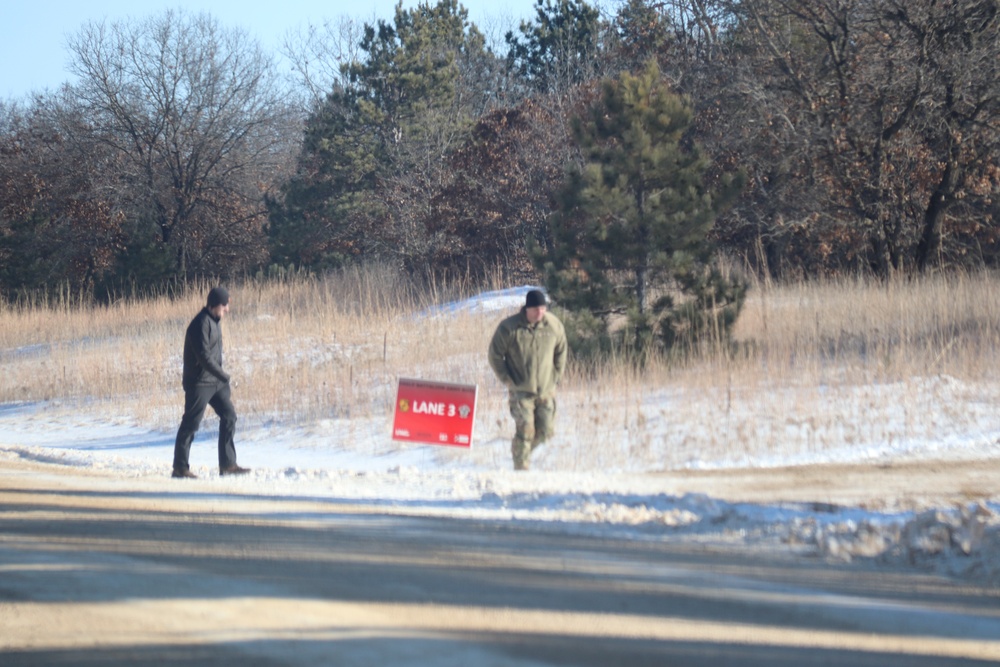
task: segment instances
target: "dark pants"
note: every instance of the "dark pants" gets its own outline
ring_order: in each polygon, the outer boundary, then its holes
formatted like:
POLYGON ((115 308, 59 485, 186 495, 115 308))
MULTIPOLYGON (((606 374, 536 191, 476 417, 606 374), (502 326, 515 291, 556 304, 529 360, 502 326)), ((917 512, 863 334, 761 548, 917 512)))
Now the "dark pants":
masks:
POLYGON ((234 441, 235 426, 237 419, 236 412, 231 400, 231 391, 228 383, 223 385, 199 385, 185 391, 185 411, 176 437, 173 468, 178 471, 187 471, 189 467, 189 453, 195 434, 198 430, 207 406, 211 406, 220 418, 218 449, 220 470, 236 465, 236 455, 234 441))

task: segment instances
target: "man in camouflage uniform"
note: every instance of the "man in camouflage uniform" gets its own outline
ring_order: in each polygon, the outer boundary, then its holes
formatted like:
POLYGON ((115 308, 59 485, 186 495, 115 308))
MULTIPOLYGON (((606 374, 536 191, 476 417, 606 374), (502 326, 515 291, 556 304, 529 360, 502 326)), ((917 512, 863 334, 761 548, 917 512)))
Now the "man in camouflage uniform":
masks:
POLYGON ((547 312, 548 300, 544 292, 533 289, 527 293, 525 305, 520 312, 502 321, 493 336, 488 353, 489 363, 499 380, 508 388, 510 411, 517 427, 512 443, 513 462, 515 470, 526 470, 529 466, 531 452, 553 435, 556 410, 555 391, 565 368, 567 353, 567 341, 562 323, 552 314, 547 312))

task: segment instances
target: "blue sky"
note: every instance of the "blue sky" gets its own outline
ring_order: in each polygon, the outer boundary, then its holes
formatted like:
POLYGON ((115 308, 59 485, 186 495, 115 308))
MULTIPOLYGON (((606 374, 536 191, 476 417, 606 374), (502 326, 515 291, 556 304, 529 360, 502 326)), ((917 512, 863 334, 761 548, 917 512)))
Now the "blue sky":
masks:
MULTIPOLYGON (((391 18, 397 0, 372 0, 350 3, 309 0, 280 0, 268 2, 257 0, 186 0, 137 2, 131 0, 8 0, 0 11, 0 99, 20 98, 32 92, 54 89, 71 78, 67 68, 69 53, 66 45, 67 37, 75 33, 88 21, 112 20, 156 14, 172 8, 192 13, 208 12, 225 25, 243 27, 258 38, 263 46, 276 54, 284 36, 291 30, 309 24, 322 25, 324 19, 334 19, 346 15, 357 19, 391 18)), ((531 19, 535 0, 459 0, 469 11, 471 20, 482 27, 487 23, 508 20, 515 26, 520 19, 531 19)), ((404 0, 404 7, 417 6, 416 0, 404 0)))

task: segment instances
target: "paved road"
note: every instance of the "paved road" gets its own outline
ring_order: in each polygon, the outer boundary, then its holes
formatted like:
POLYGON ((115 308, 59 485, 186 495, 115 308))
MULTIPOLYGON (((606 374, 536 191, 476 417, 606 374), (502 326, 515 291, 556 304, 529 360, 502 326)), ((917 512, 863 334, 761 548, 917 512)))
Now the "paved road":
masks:
POLYGON ((542 526, 389 515, 374 507, 330 501, 254 498, 208 482, 131 482, 57 468, 5 461, 0 466, 0 665, 410 665, 499 666, 628 665, 906 666, 995 665, 1000 661, 1000 594, 909 572, 883 572, 859 564, 838 566, 785 555, 686 543, 629 541, 568 535, 542 526))

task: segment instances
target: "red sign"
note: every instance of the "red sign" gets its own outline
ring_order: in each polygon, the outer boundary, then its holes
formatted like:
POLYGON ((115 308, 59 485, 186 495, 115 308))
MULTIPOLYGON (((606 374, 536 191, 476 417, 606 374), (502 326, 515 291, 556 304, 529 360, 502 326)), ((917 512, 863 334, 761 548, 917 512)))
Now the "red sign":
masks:
POLYGON ((400 378, 398 387, 393 428, 393 439, 397 440, 466 447, 471 447, 477 396, 477 386, 408 379, 400 378))

